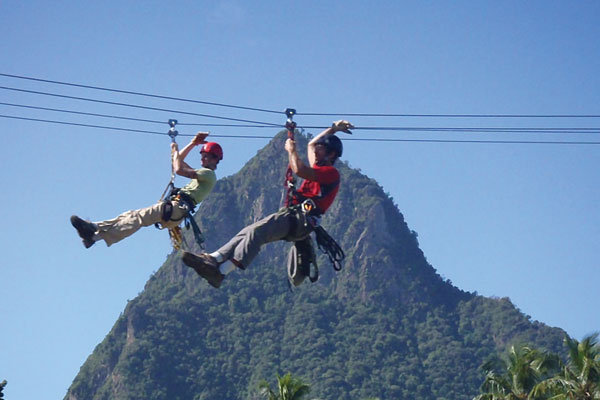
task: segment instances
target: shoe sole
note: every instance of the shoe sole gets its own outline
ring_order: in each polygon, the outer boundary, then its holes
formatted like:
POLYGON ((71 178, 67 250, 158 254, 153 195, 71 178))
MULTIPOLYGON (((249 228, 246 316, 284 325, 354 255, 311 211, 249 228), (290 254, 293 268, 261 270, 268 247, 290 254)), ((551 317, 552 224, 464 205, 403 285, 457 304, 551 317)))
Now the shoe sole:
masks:
POLYGON ((79 217, 74 215, 75 216, 71 216, 70 221, 73 227, 77 230, 78 234, 81 238, 85 240, 92 241, 93 236, 95 232, 88 227, 88 222, 84 220, 79 217))
POLYGON ((192 253, 184 252, 182 256, 182 260, 184 264, 193 269, 199 275, 206 280, 207 280, 210 285, 216 288, 220 287, 222 279, 218 282, 213 279, 215 271, 213 270, 214 266, 207 265, 204 259, 192 253))

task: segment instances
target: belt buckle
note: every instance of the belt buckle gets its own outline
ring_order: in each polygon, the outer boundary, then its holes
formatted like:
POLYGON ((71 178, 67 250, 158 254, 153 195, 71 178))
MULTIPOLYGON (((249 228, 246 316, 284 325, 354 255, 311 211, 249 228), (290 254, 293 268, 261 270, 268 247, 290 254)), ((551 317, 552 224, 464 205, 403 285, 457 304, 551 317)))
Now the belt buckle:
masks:
POLYGON ((314 210, 316 209, 316 205, 312 199, 308 199, 303 202, 302 201, 301 207, 304 214, 309 214, 314 210))

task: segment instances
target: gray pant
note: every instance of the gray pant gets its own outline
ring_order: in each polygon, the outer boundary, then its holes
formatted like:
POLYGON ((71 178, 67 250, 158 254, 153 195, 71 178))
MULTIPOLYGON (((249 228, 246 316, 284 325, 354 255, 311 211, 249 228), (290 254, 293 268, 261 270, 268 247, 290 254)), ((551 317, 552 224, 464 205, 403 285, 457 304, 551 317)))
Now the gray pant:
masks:
POLYGON ((163 202, 160 202, 148 207, 137 210, 131 210, 123 213, 113 219, 99 222, 95 222, 99 229, 98 236, 106 242, 107 247, 131 235, 140 229, 141 227, 153 225, 159 222, 163 228, 172 228, 178 225, 187 213, 187 208, 185 204, 181 204, 176 201, 172 201, 173 207, 172 217, 170 221, 162 221, 163 202))
POLYGON ((288 240, 293 241, 302 239, 308 236, 312 230, 311 224, 306 224, 306 218, 300 212, 296 217, 294 212, 289 209, 284 208, 244 228, 227 243, 217 250, 225 259, 234 260, 238 266, 245 268, 249 265, 258 253, 264 244, 279 240, 288 240), (289 231, 293 229, 293 233, 289 231))

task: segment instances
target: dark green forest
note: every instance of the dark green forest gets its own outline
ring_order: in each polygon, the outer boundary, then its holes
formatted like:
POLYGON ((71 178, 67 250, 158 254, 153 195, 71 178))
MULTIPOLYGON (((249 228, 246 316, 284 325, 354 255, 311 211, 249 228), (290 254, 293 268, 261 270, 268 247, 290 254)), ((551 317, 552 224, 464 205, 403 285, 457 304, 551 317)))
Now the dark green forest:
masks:
MULTIPOLYGON (((485 376, 481 366, 495 356, 505 353, 512 345, 531 344, 537 348, 564 356, 564 331, 531 320, 506 298, 488 298, 459 290, 437 273, 418 246, 417 234, 408 227, 399 208, 377 183, 342 161, 337 163, 343 178, 340 193, 321 223, 346 251, 343 271, 335 273, 323 255, 318 256, 321 278, 315 285, 308 282, 290 291, 284 266, 290 244, 284 242, 268 244, 247 270, 230 273, 220 289, 214 289, 181 263, 179 253, 173 252, 149 279, 142 293, 129 302, 109 333, 84 363, 64 398, 70 400, 115 399, 261 399, 258 387, 262 380, 289 373, 310 383, 310 399, 469 399, 478 395, 485 376)), ((195 217, 207 238, 206 248, 212 252, 248 223, 279 209, 287 158, 283 151, 284 133, 279 134, 235 175, 219 180, 212 194, 201 205, 195 217)), ((300 135, 298 149, 306 148, 306 138, 300 135)))

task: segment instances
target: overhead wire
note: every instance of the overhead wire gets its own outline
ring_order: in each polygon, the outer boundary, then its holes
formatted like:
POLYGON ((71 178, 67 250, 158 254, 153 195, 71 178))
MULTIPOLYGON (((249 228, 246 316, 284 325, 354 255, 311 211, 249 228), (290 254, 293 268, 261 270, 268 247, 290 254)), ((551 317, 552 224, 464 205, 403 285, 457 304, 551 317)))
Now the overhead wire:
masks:
MULTIPOLYGON (((297 111, 294 115, 313 116, 336 116, 359 117, 412 117, 435 118, 600 118, 600 114, 499 114, 489 113, 475 114, 429 113, 355 113, 307 112, 297 111)), ((16 79, 25 80, 89 89, 161 99, 179 101, 200 104, 223 107, 276 114, 285 114, 285 111, 280 111, 269 109, 244 106, 177 97, 111 88, 68 82, 4 73, 0 72, 0 76, 16 79)))
MULTIPOLYGON (((22 108, 29 109, 64 113, 107 118, 140 122, 150 123, 164 125, 166 121, 153 120, 129 117, 115 115, 96 113, 86 112, 71 110, 36 106, 12 103, 0 102, 0 105, 22 108)), ((205 123, 180 123, 177 125, 184 126, 200 126, 223 127, 257 128, 274 128, 270 125, 233 124, 205 123)))
POLYGON ((151 123, 164 125, 166 123, 164 121, 152 120, 129 117, 111 115, 105 114, 86 112, 53 108, 20 104, 0 102, 0 105, 30 109, 57 112, 73 114, 99 117, 133 121, 151 123))
POLYGON ((232 121, 242 122, 277 127, 283 126, 282 124, 278 124, 265 122, 242 119, 205 114, 186 111, 169 109, 154 107, 126 103, 95 99, 85 97, 73 96, 61 94, 24 89, 2 86, 0 86, 0 89, 33 94, 76 100, 119 106, 141 109, 173 113, 211 118, 232 121))
MULTIPOLYGON (((200 113, 119 102, 11 87, 0 86, 0 89, 47 96, 148 110, 165 112, 239 122, 240 124, 181 122, 180 126, 202 126, 248 128, 284 128, 283 124, 274 123, 200 113)), ((545 133, 567 134, 600 133, 600 128, 588 127, 563 127, 559 128, 539 127, 439 127, 407 126, 359 126, 354 129, 371 131, 470 133, 519 133, 536 134, 545 133)), ((498 118, 596 118, 600 115, 586 114, 460 114, 415 114, 325 113, 296 113, 294 115, 319 116, 394 117, 498 118)), ((75 87, 164 99, 182 101, 254 111, 282 114, 283 112, 252 107, 202 101, 94 86, 1 73, 0 76, 75 87)), ((346 138, 343 140, 358 141, 400 142, 465 143, 500 143, 523 144, 575 144, 594 145, 600 142, 584 141, 507 140, 417 139, 381 138, 346 138)), ((157 124, 164 124, 163 121, 114 115, 62 109, 3 102, 0 105, 55 112, 157 124)), ((98 125, 5 115, 0 115, 0 117, 49 123, 141 133, 166 135, 161 132, 98 125)), ((260 138, 270 138, 270 136, 242 135, 211 135, 217 137, 260 138)), ((307 125, 298 127, 302 129, 324 129, 328 127, 307 125)))
MULTIPOLYGON (((557 128, 541 127, 427 127, 405 126, 357 126, 353 130, 389 131, 425 132, 436 132, 481 133, 570 133, 574 134, 579 133, 600 133, 600 128, 580 127, 557 128)), ((328 127, 320 126, 311 126, 297 125, 305 129, 324 129, 328 127)))
POLYGON ((74 83, 52 80, 17 75, 4 73, 0 73, 1 76, 18 79, 49 83, 66 86, 90 89, 124 94, 141 96, 160 99, 170 100, 215 106, 254 111, 261 112, 279 114, 285 114, 285 112, 266 109, 243 106, 221 103, 175 97, 132 91, 111 88, 74 83))
MULTIPOLYGON (((541 127, 429 127, 407 126, 356 126, 356 130, 388 131, 411 132, 439 132, 482 133, 568 133, 576 134, 581 133, 600 133, 600 128, 580 127, 565 127, 561 128, 541 127)), ((132 121, 150 123, 164 125, 165 121, 154 120, 113 115, 54 108, 12 103, 0 102, 0 105, 29 109, 73 114, 132 121)), ((244 124, 229 124, 207 123, 193 122, 189 123, 181 122, 177 125, 184 126, 199 126, 222 127, 251 128, 271 128, 274 126, 268 125, 244 124)), ((298 126, 304 129, 325 129, 328 127, 322 126, 298 126)))
MULTIPOLYGON (((565 145, 600 145, 600 142, 588 141, 551 141, 529 140, 470 140, 448 139, 410 139, 388 138, 343 138, 343 140, 352 141, 392 142, 440 143, 460 143, 483 144, 542 144, 565 145)), ((73 126, 113 130, 127 132, 168 136, 169 133, 107 126, 100 125, 69 122, 43 119, 16 116, 0 114, 1 118, 15 119, 20 120, 67 125, 73 126)), ((258 139, 272 139, 272 136, 244 135, 229 135, 211 134, 212 137, 229 138, 258 139)), ((191 134, 181 134, 181 136, 195 136, 191 134)))
MULTIPOLYGON (((10 115, 0 114, 1 119, 2 118, 48 123, 81 127, 105 129, 127 132, 148 134, 168 136, 168 132, 161 132, 127 128, 116 127, 101 125, 70 122, 53 120, 25 117, 10 115)), ((227 135, 211 134, 211 137, 236 138, 265 139, 272 139, 272 136, 242 135, 227 135)), ((192 134, 178 134, 178 136, 183 136, 192 137, 196 135, 192 134)))
POLYGON ((334 116, 357 117, 413 117, 436 118, 600 118, 600 114, 422 114, 400 113, 392 113, 388 114, 384 113, 327 113, 305 112, 297 112, 296 115, 311 116, 334 116))

